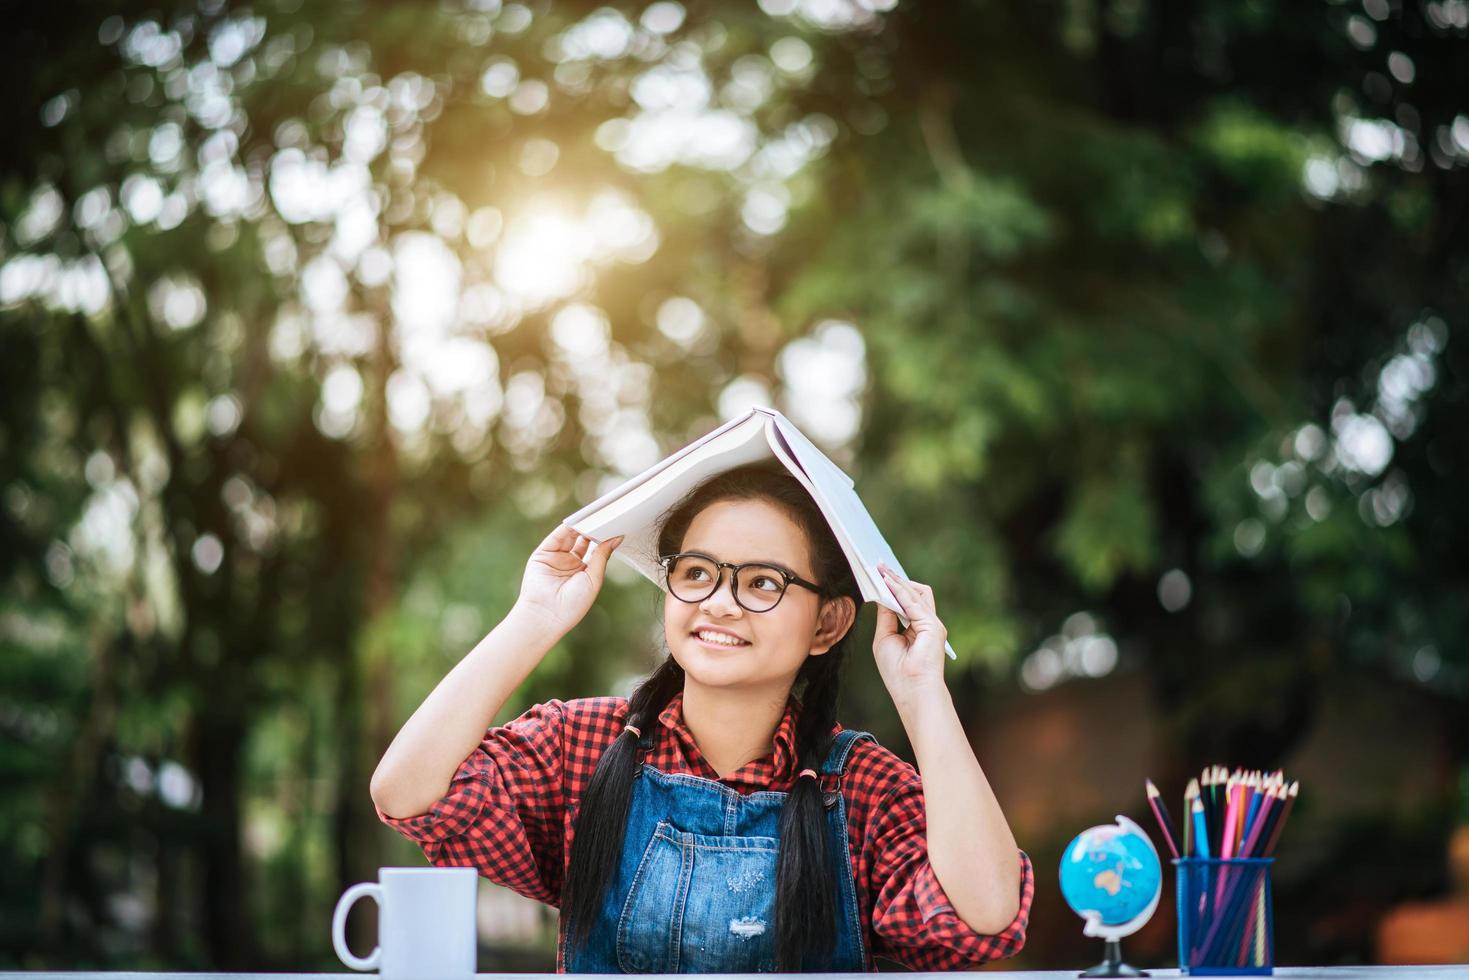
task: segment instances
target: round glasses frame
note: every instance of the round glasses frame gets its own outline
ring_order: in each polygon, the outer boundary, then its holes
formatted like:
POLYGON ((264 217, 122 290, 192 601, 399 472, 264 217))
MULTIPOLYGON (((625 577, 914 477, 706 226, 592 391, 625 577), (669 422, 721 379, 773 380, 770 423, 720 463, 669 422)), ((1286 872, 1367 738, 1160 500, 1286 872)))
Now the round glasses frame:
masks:
POLYGON ((762 562, 729 563, 717 561, 709 555, 695 552, 685 552, 658 557, 658 561, 664 572, 664 583, 670 595, 686 603, 702 602, 716 593, 724 577, 724 569, 730 569, 730 586, 732 597, 741 608, 753 613, 769 612, 777 607, 792 584, 798 584, 819 595, 823 592, 822 587, 806 580, 781 567, 762 562), (716 565, 716 577, 710 590, 698 599, 685 599, 674 592, 669 577, 670 568, 675 559, 692 557, 704 560, 716 565), (757 610, 745 606, 738 593, 738 577, 742 569, 755 566, 771 570, 782 576, 783 584, 780 596, 768 608, 757 610))

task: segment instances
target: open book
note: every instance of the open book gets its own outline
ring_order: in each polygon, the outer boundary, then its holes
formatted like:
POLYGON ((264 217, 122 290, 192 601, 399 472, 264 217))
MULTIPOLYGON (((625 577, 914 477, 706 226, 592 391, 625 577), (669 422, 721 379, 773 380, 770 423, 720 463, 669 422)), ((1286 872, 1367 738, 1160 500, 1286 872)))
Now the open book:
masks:
MULTIPOLYGON (((742 416, 729 421, 567 517, 562 522, 597 542, 623 534, 626 538, 614 554, 662 588, 662 569, 658 562, 655 522, 673 505, 704 479, 734 467, 775 457, 804 485, 823 513, 848 559, 864 601, 874 601, 897 613, 903 629, 908 625, 898 602, 876 569, 879 561, 907 576, 854 490, 854 482, 780 412, 758 405, 742 416)), ((956 660, 954 649, 946 642, 947 656, 956 660)))

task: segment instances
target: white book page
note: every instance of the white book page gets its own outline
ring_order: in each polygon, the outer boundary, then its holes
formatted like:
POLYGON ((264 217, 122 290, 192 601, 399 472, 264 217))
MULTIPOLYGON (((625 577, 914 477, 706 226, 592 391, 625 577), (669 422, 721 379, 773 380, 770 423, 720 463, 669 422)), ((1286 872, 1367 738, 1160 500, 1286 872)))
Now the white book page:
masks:
POLYGON ((613 556, 625 561, 661 587, 661 569, 657 562, 657 544, 653 525, 662 514, 694 486, 713 474, 772 456, 763 431, 764 417, 753 411, 722 426, 563 520, 581 534, 599 541, 622 534, 627 536, 613 556))
MULTIPOLYGON (((907 574, 855 491, 854 481, 782 415, 777 414, 772 421, 772 427, 798 462, 808 478, 803 480, 831 525, 852 567, 864 600, 877 602, 898 614, 901 626, 906 630, 908 622, 901 612, 901 606, 876 568, 879 562, 887 565, 907 579, 907 574)), ((946 640, 945 647, 949 659, 958 659, 955 652, 946 640)), ((777 456, 784 455, 781 447, 775 447, 777 456)))
POLYGON ((825 470, 815 465, 817 461, 812 452, 808 450, 805 457, 811 469, 801 463, 796 447, 792 445, 786 434, 792 427, 783 416, 773 416, 766 429, 774 453, 808 490, 825 517, 852 568, 864 601, 872 601, 883 594, 874 586, 872 574, 867 571, 868 559, 855 544, 836 508, 830 502, 836 493, 825 470))
POLYGON ((899 607, 877 572, 877 563, 884 562, 901 572, 901 566, 855 492, 852 480, 783 416, 774 421, 781 436, 810 478, 807 484, 818 504, 826 515, 857 574, 865 601, 881 600, 895 610, 899 607))
POLYGON ((585 506, 566 519, 566 523, 577 521, 608 506, 637 487, 651 481, 656 480, 670 467, 680 460, 742 425, 747 423, 754 411, 728 421, 649 468, 639 473, 585 506))

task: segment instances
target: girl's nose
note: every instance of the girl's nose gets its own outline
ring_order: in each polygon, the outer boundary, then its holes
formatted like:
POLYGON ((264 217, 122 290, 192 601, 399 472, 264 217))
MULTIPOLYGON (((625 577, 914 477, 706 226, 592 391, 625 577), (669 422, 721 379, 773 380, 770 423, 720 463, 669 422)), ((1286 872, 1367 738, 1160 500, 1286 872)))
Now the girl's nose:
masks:
POLYGON ((712 592, 700 604, 701 610, 714 614, 735 617, 742 615, 743 610, 736 601, 733 593, 734 583, 734 576, 730 574, 725 574, 727 570, 721 569, 721 578, 712 592))

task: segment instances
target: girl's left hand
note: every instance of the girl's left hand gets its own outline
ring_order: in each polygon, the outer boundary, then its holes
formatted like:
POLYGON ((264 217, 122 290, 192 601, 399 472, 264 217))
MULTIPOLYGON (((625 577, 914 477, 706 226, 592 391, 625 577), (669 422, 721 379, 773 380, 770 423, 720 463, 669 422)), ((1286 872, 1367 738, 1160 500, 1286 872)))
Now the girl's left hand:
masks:
POLYGON ((899 631, 898 615, 879 603, 873 647, 874 654, 881 677, 895 701, 902 702, 944 687, 943 670, 947 632, 936 613, 933 592, 929 586, 905 579, 881 562, 878 567, 886 583, 901 605, 904 617, 909 620, 908 629, 899 631))

